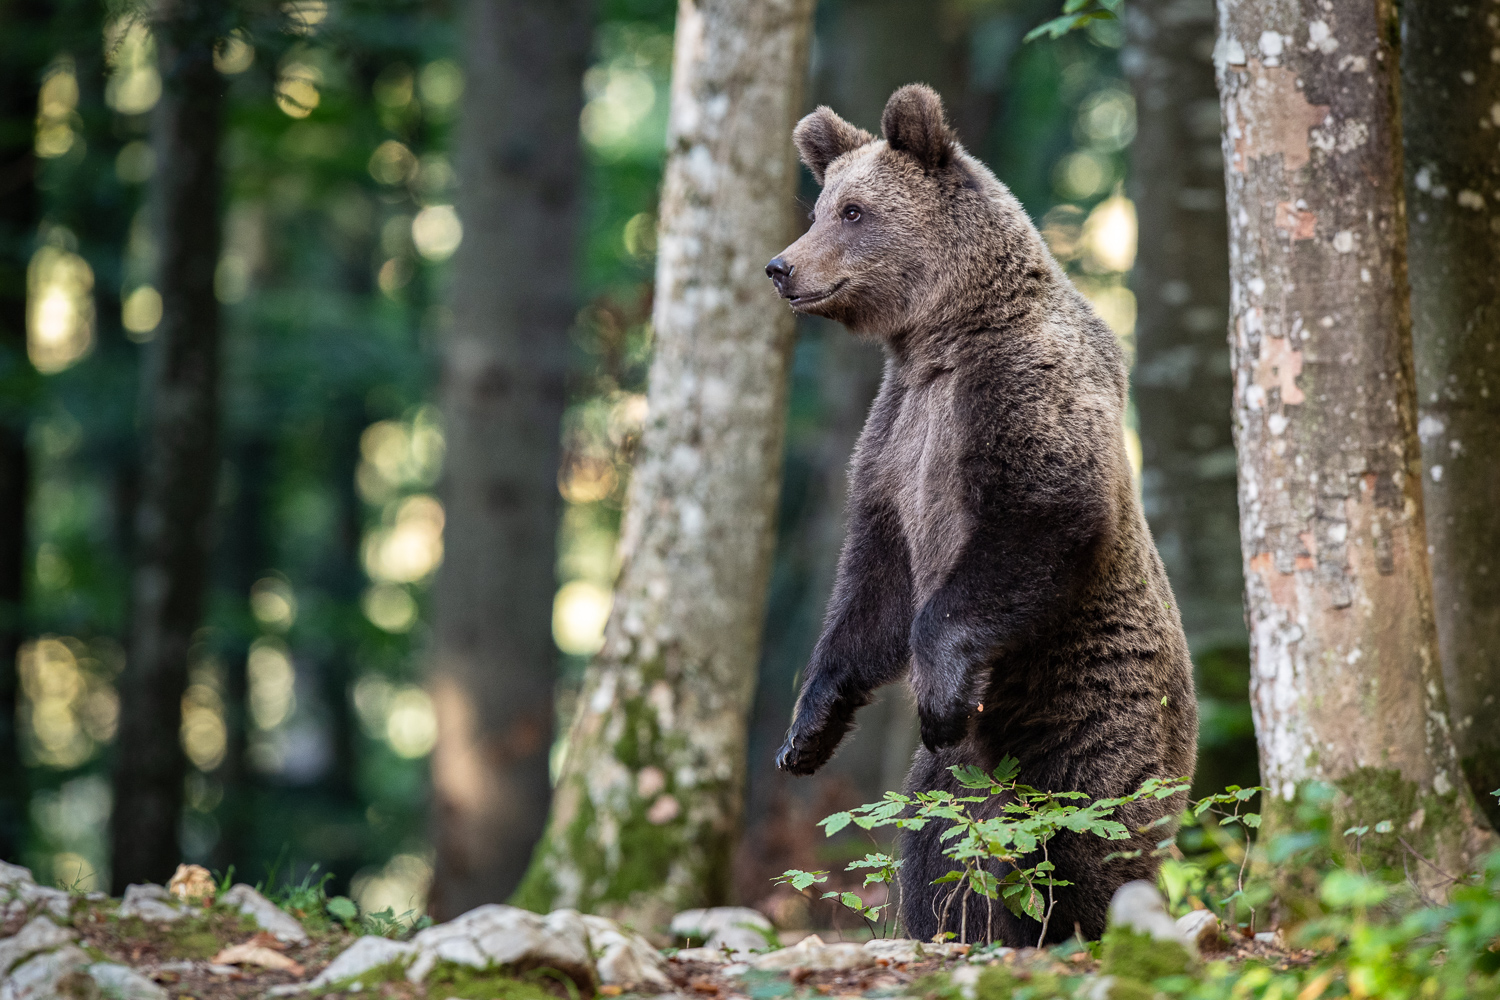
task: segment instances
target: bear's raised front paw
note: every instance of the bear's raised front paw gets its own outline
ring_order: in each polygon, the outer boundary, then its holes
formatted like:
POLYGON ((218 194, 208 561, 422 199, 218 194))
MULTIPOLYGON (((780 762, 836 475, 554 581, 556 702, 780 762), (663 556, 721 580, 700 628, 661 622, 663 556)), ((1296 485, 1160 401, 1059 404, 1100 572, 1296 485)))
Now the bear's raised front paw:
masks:
POLYGON ((963 712, 938 712, 919 709, 922 742, 930 752, 959 743, 967 734, 969 716, 963 712))
POLYGON ((810 739, 798 739, 790 733, 776 756, 776 765, 778 769, 795 775, 806 776, 813 774, 831 758, 834 747, 827 745, 827 741, 821 741, 810 739))

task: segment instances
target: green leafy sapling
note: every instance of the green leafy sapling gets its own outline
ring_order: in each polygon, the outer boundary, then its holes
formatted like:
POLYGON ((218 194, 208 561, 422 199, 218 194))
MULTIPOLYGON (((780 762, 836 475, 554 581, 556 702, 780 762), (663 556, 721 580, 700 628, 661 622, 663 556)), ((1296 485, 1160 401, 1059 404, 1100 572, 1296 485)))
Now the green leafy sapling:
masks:
MULTIPOLYGON (((991 772, 970 764, 948 768, 968 796, 940 790, 907 794, 888 791, 880 801, 830 815, 820 823, 829 837, 852 825, 868 831, 885 827, 919 830, 932 821, 945 821, 943 854, 956 866, 933 883, 954 885, 945 899, 939 923, 946 926, 954 905, 959 908, 960 941, 967 939, 970 900, 984 899, 986 937, 993 926, 993 905, 997 900, 1018 917, 1028 917, 1042 925, 1038 946, 1044 939, 1056 902, 1056 890, 1072 884, 1058 876, 1049 853, 1049 842, 1064 830, 1114 840, 1128 840, 1132 832, 1112 815, 1123 805, 1148 798, 1163 799, 1187 790, 1185 779, 1149 779, 1128 796, 1090 801, 1086 793, 1041 790, 1019 782, 1019 761, 1007 756, 991 772), (990 870, 1001 863, 1009 868, 1002 878, 990 870)), ((900 862, 886 854, 870 853, 845 869, 867 871, 865 885, 896 882, 900 862)), ((856 893, 825 892, 822 898, 834 898, 872 923, 891 903, 869 908, 856 893)), ((791 870, 775 881, 801 891, 826 881, 828 873, 791 870)))

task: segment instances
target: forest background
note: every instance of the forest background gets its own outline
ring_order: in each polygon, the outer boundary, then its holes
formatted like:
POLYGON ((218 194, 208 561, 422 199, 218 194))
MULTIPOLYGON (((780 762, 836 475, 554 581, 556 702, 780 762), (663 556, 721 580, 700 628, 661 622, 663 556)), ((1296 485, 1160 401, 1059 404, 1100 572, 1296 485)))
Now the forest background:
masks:
MULTIPOLYGON (((120 9, 87 0, 13 0, 0 6, 4 338, 3 627, 0 668, 0 853, 60 885, 103 888, 166 875, 163 857, 258 877, 273 867, 299 878, 316 864, 367 910, 459 911, 463 900, 506 898, 526 870, 526 849, 466 872, 437 860, 473 835, 473 819, 434 786, 432 755, 455 720, 428 679, 467 594, 507 596, 479 615, 537 623, 514 643, 528 655, 462 678, 468 701, 520 699, 541 733, 566 733, 587 662, 602 646, 627 483, 646 412, 657 206, 665 152, 675 6, 665 0, 550 5, 556 57, 512 74, 532 89, 513 98, 549 122, 501 119, 560 158, 557 202, 577 217, 577 242, 477 255, 457 143, 482 68, 469 65, 462 11, 441 2, 298 2, 239 14, 220 34, 208 80, 225 95, 206 120, 223 188, 203 222, 221 351, 195 388, 219 413, 216 440, 186 477, 211 499, 202 613, 182 660, 188 675, 164 712, 130 711, 126 664, 149 630, 141 567, 170 562, 139 527, 161 489, 149 466, 150 399, 164 384, 151 352, 172 334, 162 261, 193 250, 148 205, 152 184, 180 174, 150 122, 172 90, 180 52, 120 9), (528 346, 539 398, 515 440, 481 439, 491 462, 536 461, 559 469, 508 508, 503 559, 483 536, 456 536, 455 447, 441 389, 465 267, 478 283, 536 283, 565 310, 554 341, 528 346), (130 760, 163 733, 185 758, 179 802, 132 794, 130 760), (119 840, 134 824, 169 835, 122 866, 119 840)), ((1023 201, 1059 258, 1125 344, 1135 372, 1129 428, 1148 516, 1177 591, 1197 670, 1201 713, 1199 788, 1257 783, 1230 409, 1229 274, 1212 3, 1182 3, 1168 45, 1185 67, 1169 102, 1140 100, 1151 35, 1104 18, 1056 39, 1022 40, 1057 11, 1051 0, 827 0, 816 7, 807 108, 822 102, 869 129, 895 86, 921 79, 940 90, 961 138, 1023 201), (1138 188, 1171 174, 1169 205, 1138 188), (1137 218, 1149 229, 1137 268, 1137 218)), ((797 921, 800 897, 775 895, 769 878, 787 868, 829 866, 816 818, 898 787, 917 739, 909 702, 895 689, 862 713, 863 727, 823 775, 794 783, 771 766, 820 620, 840 539, 845 462, 880 375, 879 350, 822 321, 800 320, 792 362, 777 535, 750 726, 744 834, 729 869, 732 896, 797 921)), ((496 807, 534 840, 547 813, 547 788, 518 781, 496 807)), ((535 5, 492 2, 494 17, 536 17, 535 5)))

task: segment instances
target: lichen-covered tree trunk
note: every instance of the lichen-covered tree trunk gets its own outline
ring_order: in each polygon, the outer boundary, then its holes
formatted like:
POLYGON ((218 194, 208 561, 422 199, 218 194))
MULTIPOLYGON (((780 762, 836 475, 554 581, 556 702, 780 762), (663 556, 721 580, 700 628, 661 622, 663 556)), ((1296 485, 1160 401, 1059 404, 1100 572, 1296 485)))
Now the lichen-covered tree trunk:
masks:
POLYGON ((789 134, 800 110, 813 0, 681 0, 678 14, 654 311, 655 351, 648 383, 649 416, 632 480, 621 541, 622 568, 604 647, 587 672, 570 733, 547 832, 517 899, 533 909, 569 905, 620 916, 644 929, 659 926, 679 908, 724 902, 741 808, 747 721, 753 694, 766 587, 773 548, 793 318, 776 300, 763 268, 791 237, 797 165, 789 134))
MULTIPOLYGON (((1442 869, 1462 871, 1489 836, 1457 765, 1437 648, 1423 514, 1408 301, 1395 13, 1391 0, 1220 0, 1220 35, 1216 50, 1223 109, 1232 288, 1230 331, 1234 369, 1242 543, 1252 647, 1252 701, 1272 816, 1310 779, 1338 787, 1340 812, 1355 822, 1391 820, 1400 835, 1442 869)), ((1399 866, 1403 849, 1393 837, 1366 839, 1366 852, 1387 850, 1399 866)), ((1414 876, 1431 879, 1429 867, 1411 860, 1414 876)))
POLYGON ((178 834, 186 763, 179 741, 181 701, 188 679, 190 647, 202 622, 218 469, 219 317, 213 282, 220 246, 220 143, 224 83, 211 62, 215 41, 225 32, 220 5, 209 0, 175 0, 159 8, 155 28, 165 88, 151 126, 157 165, 152 192, 163 314, 145 369, 145 450, 136 531, 128 660, 122 681, 112 826, 112 881, 117 893, 130 882, 166 881, 179 861, 178 834))
POLYGON ((447 441, 443 489, 447 544, 435 591, 435 623, 428 679, 440 727, 433 759, 432 836, 437 855, 429 907, 436 919, 450 918, 482 903, 504 901, 517 887, 544 824, 550 793, 548 766, 556 675, 551 623, 559 495, 557 485, 568 330, 575 316, 581 84, 591 33, 590 0, 470 0, 465 21, 466 82, 458 156, 464 241, 455 259, 452 328, 444 342, 441 394, 447 441))
POLYGON ((1244 650, 1243 581, 1240 566, 1234 447, 1230 414, 1233 381, 1223 332, 1229 301, 1229 275, 1218 99, 1211 56, 1215 31, 1214 0, 1136 0, 1125 8, 1129 43, 1124 60, 1136 97, 1138 130, 1132 148, 1131 193, 1136 205, 1141 236, 1132 281, 1137 295, 1136 356, 1133 384, 1143 455, 1142 491, 1149 521, 1180 603, 1184 627, 1196 658, 1227 648, 1244 650))
POLYGON ((1500 605, 1500 463, 1494 460, 1489 436, 1500 430, 1500 198, 1500 122, 1493 116, 1500 93, 1500 66, 1493 54, 1500 41, 1492 5, 1409 3, 1403 7, 1403 128, 1405 140, 1413 333, 1428 542, 1432 553, 1435 613, 1454 734, 1465 774, 1493 823, 1500 824, 1500 804, 1491 794, 1500 784, 1500 605))
POLYGON ((26 436, 29 407, 37 376, 26 355, 27 268, 39 218, 34 130, 41 73, 48 59, 47 10, 42 0, 3 0, 0 4, 0 402, 0 553, 0 860, 19 858, 27 825, 26 777, 17 725, 17 655, 23 636, 27 544, 26 535, 30 480, 26 436))

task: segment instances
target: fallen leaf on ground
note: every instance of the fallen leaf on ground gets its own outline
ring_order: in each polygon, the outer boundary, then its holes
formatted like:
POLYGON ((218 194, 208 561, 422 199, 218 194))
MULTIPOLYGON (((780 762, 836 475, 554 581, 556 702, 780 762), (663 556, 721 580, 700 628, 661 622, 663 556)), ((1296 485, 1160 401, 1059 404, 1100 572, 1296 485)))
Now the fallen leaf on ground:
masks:
POLYGON ((245 942, 224 948, 210 960, 213 964, 230 965, 241 965, 250 964, 277 971, 286 970, 300 977, 304 972, 304 966, 278 951, 257 941, 259 934, 245 942))

